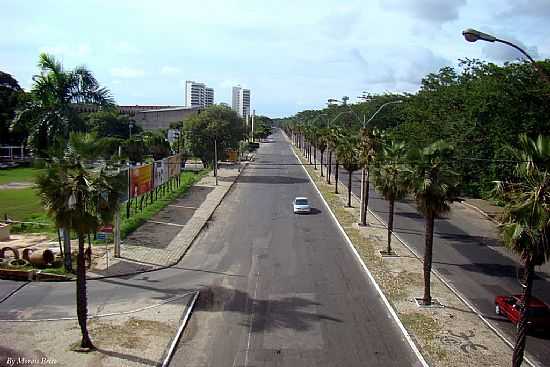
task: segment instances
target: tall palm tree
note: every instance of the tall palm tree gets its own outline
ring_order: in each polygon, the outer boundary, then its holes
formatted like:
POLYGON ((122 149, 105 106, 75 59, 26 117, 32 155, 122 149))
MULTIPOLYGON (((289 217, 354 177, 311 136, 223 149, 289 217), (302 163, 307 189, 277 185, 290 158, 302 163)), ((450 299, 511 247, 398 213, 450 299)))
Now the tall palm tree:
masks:
MULTIPOLYGON (((331 127, 328 132, 327 137, 327 147, 329 151, 328 162, 327 182, 330 186, 331 183, 332 167, 332 158, 333 152, 335 152, 338 145, 339 140, 341 136, 341 130, 337 127, 331 127)), ((336 170, 335 175, 336 181, 338 177, 337 171, 338 163, 336 156, 336 170)), ((336 183, 336 193, 338 193, 337 190, 338 185, 336 183)))
POLYGON ((376 188, 384 197, 388 202, 389 208, 387 254, 390 255, 393 253, 391 247, 391 239, 393 231, 394 211, 395 201, 404 199, 410 190, 411 185, 410 181, 411 173, 410 169, 403 164, 406 156, 406 147, 404 143, 400 142, 392 141, 390 145, 385 146, 381 152, 379 158, 373 168, 374 183, 376 188))
POLYGON ((524 266, 523 293, 520 308, 521 312, 513 355, 513 366, 518 367, 522 364, 528 329, 529 308, 525 305, 529 305, 531 296, 535 266, 542 265, 550 259, 550 137, 539 136, 537 140, 533 140, 522 134, 519 139, 519 148, 515 151, 517 159, 521 162, 516 168, 516 177, 513 182, 499 183, 497 187, 497 193, 507 201, 504 218, 503 231, 503 238, 505 245, 519 255, 524 266))
POLYGON ((361 208, 363 221, 362 225, 366 225, 367 212, 370 193, 370 166, 373 162, 381 146, 382 133, 377 128, 371 129, 363 128, 361 131, 361 136, 359 146, 361 166, 365 169, 366 173, 365 184, 365 197, 364 206, 361 208))
MULTIPOLYGON (((352 176, 353 172, 360 168, 358 145, 358 141, 356 137, 351 135, 347 135, 342 140, 341 138, 340 143, 337 147, 337 159, 341 162, 343 167, 348 171, 348 202, 347 206, 351 208, 351 198, 352 176)), ((336 186, 338 183, 336 181, 336 186)))
POLYGON ((322 128, 319 130, 318 139, 318 148, 320 152, 321 157, 320 158, 320 171, 321 177, 324 177, 323 174, 324 152, 326 151, 327 147, 329 130, 326 128, 322 128))
POLYGON ((458 192, 458 175, 449 168, 448 161, 453 150, 451 146, 444 141, 440 140, 421 150, 416 149, 411 151, 409 159, 413 164, 413 169, 412 186, 415 197, 418 210, 424 215, 426 224, 425 229, 425 246, 423 267, 424 277, 424 288, 423 305, 430 305, 432 300, 430 284, 432 261, 434 221, 436 217, 442 215, 450 210, 450 203, 456 200, 458 192))
POLYGON ((71 131, 84 130, 84 122, 79 118, 78 113, 71 104, 80 103, 96 104, 107 107, 111 107, 114 101, 110 93, 106 88, 102 88, 91 72, 85 66, 79 66, 72 70, 65 70, 60 62, 50 55, 43 53, 39 56, 38 66, 41 74, 33 76, 33 83, 30 100, 15 120, 15 125, 24 125, 30 128, 30 141, 36 155, 43 156, 48 156, 52 149, 61 154, 71 131))
POLYGON ((43 204, 47 209, 49 214, 54 220, 57 227, 69 228, 77 233, 78 242, 76 296, 77 316, 82 335, 80 347, 90 349, 94 348, 87 329, 87 307, 85 255, 85 241, 86 235, 97 231, 100 225, 111 223, 118 206, 119 191, 115 183, 115 176, 111 177, 104 169, 94 170, 85 169, 82 159, 76 152, 69 150, 63 159, 56 159, 51 163, 46 172, 38 178, 37 183, 43 204))

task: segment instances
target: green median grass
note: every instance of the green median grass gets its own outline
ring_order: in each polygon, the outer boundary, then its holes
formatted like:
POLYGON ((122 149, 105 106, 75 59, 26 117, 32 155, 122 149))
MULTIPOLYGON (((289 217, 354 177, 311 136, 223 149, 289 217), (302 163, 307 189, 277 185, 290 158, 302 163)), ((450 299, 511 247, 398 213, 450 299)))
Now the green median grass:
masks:
POLYGON ((12 182, 27 182, 34 183, 37 175, 45 171, 42 169, 24 167, 20 168, 4 169, 0 170, 0 184, 6 184, 12 182))
POLYGON ((151 204, 143 207, 143 211, 135 211, 132 204, 132 213, 130 217, 126 219, 125 215, 126 205, 121 205, 121 219, 122 219, 120 228, 121 232, 121 238, 123 239, 156 214, 178 197, 188 191, 191 186, 197 182, 209 172, 208 170, 203 170, 197 173, 191 172, 185 172, 181 174, 181 182, 180 186, 172 191, 167 193, 162 197, 160 197, 151 204))

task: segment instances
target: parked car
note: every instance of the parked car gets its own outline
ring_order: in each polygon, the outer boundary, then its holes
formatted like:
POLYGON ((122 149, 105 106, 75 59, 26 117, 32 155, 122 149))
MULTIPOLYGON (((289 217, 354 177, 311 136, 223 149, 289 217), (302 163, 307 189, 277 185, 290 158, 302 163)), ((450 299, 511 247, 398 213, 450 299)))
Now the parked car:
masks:
POLYGON ((310 213, 311 210, 308 199, 305 197, 296 197, 293 202, 293 209, 294 213, 310 213))
MULTIPOLYGON (((535 297, 531 297, 528 307, 529 312, 528 317, 528 324, 530 329, 546 332, 550 332, 550 310, 549 306, 539 299, 535 297)), ((514 325, 518 324, 521 316, 520 303, 522 295, 503 296, 502 295, 495 298, 495 311, 497 315, 502 315, 509 319, 514 325)))

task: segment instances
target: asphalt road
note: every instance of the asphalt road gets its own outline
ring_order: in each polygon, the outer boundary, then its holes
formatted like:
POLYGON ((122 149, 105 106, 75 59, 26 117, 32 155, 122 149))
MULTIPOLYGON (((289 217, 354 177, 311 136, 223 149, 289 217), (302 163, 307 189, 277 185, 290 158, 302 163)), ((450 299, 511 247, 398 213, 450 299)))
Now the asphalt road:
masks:
POLYGON ((276 133, 271 142, 262 145, 254 164, 246 169, 236 185, 216 212, 213 223, 183 262, 196 266, 205 266, 222 274, 208 284, 209 294, 201 298, 173 360, 173 366, 409 366, 419 363, 339 232, 301 167, 284 165, 298 162, 280 133, 276 133), (292 213, 291 203, 295 196, 308 196, 315 211, 309 215, 296 215, 292 213))
MULTIPOLYGON (((199 301, 172 361, 172 366, 420 366, 419 362, 338 230, 301 167, 283 163, 298 163, 281 134, 277 132, 270 143, 263 144, 257 155, 256 165, 247 168, 214 214, 212 221, 181 262, 173 268, 124 278, 88 281, 89 312, 93 314, 122 311, 157 303, 195 289, 202 289, 199 301), (292 214, 291 201, 296 196, 308 196, 315 208, 312 214, 299 216, 292 214)), ((17 318, 35 319, 74 316, 75 288, 73 283, 30 283, 0 304, 0 319, 17 318)), ((15 288, 19 283, 0 281, 0 290, 3 294, 15 288)))
MULTIPOLYGON (((522 289, 517 280, 516 273, 520 263, 517 258, 507 250, 499 239, 498 230, 495 224, 477 212, 460 204, 453 204, 451 212, 444 218, 435 220, 433 267, 480 311, 494 326, 503 331, 509 340, 514 341, 516 328, 505 318, 495 315, 494 299, 496 295, 521 293, 522 289)), ((417 211, 414 201, 407 200, 395 204, 394 232, 422 257, 424 252, 424 218, 417 211)), ((543 366, 550 366, 550 331, 545 335, 531 335, 527 341, 527 349, 543 366)), ((537 274, 532 293, 550 305, 550 263, 537 269, 537 274)), ((370 186, 369 208, 387 223, 388 219, 388 203, 375 191, 372 182, 370 186)), ((352 191, 360 198, 361 180, 361 171, 356 171, 352 176, 352 191)), ((340 166, 338 179, 347 187, 348 173, 340 166)), ((316 156, 320 162, 320 153, 316 156)))

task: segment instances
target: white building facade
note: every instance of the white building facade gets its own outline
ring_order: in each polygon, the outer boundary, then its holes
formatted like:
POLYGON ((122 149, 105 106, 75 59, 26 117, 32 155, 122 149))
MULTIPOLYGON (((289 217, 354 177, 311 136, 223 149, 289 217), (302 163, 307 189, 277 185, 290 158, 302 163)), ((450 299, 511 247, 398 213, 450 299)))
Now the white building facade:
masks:
POLYGON ((214 89, 208 87, 203 83, 198 83, 194 81, 187 80, 185 86, 185 107, 206 107, 214 104, 214 89))
POLYGON ((250 108, 251 94, 249 89, 244 89, 239 86, 235 86, 232 90, 232 109, 237 112, 239 116, 245 118, 250 115, 250 108))

